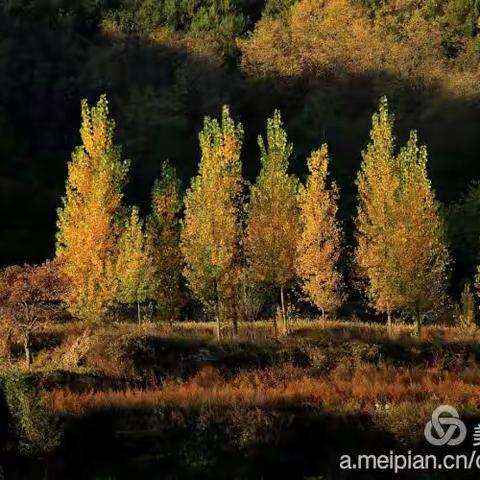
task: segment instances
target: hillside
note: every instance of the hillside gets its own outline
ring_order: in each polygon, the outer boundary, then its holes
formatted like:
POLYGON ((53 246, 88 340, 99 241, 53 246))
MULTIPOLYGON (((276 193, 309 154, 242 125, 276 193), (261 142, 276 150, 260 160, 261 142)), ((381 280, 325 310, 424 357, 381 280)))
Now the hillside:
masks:
MULTIPOLYGON (((479 421, 478 398, 479 358, 478 333, 466 335, 450 328, 427 328, 422 343, 410 336, 410 326, 399 324, 389 335, 383 326, 337 321, 295 321, 289 338, 272 342, 268 323, 242 327, 239 338, 212 342, 212 324, 182 322, 169 327, 147 323, 141 329, 123 324, 85 332, 81 323, 54 327, 35 338, 35 362, 30 373, 16 374, 3 370, 2 383, 13 411, 16 428, 25 448, 20 457, 11 455, 3 465, 5 478, 36 479, 136 478, 141 479, 168 478, 287 478, 361 479, 382 478, 382 472, 341 472, 338 467, 341 454, 407 452, 436 454, 468 451, 468 445, 454 449, 429 446, 422 433, 432 411, 441 403, 456 405, 470 429, 479 421)), ((454 471, 456 479, 476 478, 476 471, 454 471)), ((409 479, 418 478, 419 471, 401 471, 396 478, 409 479)), ((434 478, 449 479, 452 472, 437 472, 434 478)), ((12 360, 17 359, 14 346, 12 360)))
POLYGON ((0 264, 42 260, 53 253, 56 214, 71 152, 78 143, 79 99, 95 100, 102 93, 108 94, 118 126, 117 140, 132 163, 132 179, 128 188, 128 200, 147 210, 150 189, 164 159, 170 159, 187 187, 200 158, 197 137, 205 114, 217 116, 223 104, 230 104, 233 114, 245 124, 246 136, 243 157, 246 177, 253 179, 259 171, 259 154, 256 139, 274 108, 281 108, 287 129, 295 147, 293 169, 302 176, 307 153, 328 140, 333 158, 333 173, 342 191, 341 217, 349 218, 355 207, 354 178, 360 163, 360 151, 366 146, 371 114, 382 95, 387 94, 396 113, 399 136, 402 142, 410 128, 417 128, 430 153, 429 167, 434 187, 446 203, 458 198, 480 174, 477 160, 479 145, 477 87, 480 72, 479 7, 475 0, 443 0, 439 2, 317 1, 268 0, 126 1, 17 1, 4 3, 0 20, 0 121, 1 129, 0 203, 4 220, 0 235, 0 264))

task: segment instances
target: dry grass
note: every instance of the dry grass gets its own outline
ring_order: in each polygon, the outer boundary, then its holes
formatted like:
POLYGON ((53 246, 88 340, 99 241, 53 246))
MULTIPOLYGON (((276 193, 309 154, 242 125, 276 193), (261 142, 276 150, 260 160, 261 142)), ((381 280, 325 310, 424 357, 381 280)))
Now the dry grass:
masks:
MULTIPOLYGON (((271 322, 263 321, 241 326, 239 336, 234 339, 228 336, 229 326, 224 327, 225 339, 218 345, 213 338, 213 322, 179 322, 172 324, 146 323, 140 327, 134 324, 120 323, 99 327, 95 332, 95 345, 86 357, 87 367, 107 378, 117 378, 120 382, 99 384, 94 391, 78 390, 67 381, 41 393, 41 399, 50 411, 65 418, 79 418, 96 414, 114 415, 118 420, 141 417, 156 418, 158 412, 181 410, 186 413, 209 412, 214 416, 223 412, 262 411, 267 416, 283 409, 290 411, 302 408, 334 415, 366 414, 382 429, 404 438, 421 433, 425 422, 435 407, 444 403, 453 405, 462 413, 480 414, 480 355, 478 331, 468 332, 446 326, 425 326, 421 341, 412 335, 414 326, 398 322, 389 332, 383 324, 336 320, 305 320, 292 320, 290 336, 277 340, 273 339, 271 322), (208 353, 206 360, 199 358, 204 350, 208 353), (131 380, 136 387, 125 387, 131 380)), ((82 334, 85 328, 82 324, 53 326, 51 332, 63 337, 62 345, 56 347, 59 352, 67 351, 82 334)))
MULTIPOLYGON (((388 338, 392 340, 405 340, 418 341, 414 335, 414 326, 409 323, 399 322, 393 325, 390 333, 384 323, 364 322, 340 319, 334 320, 304 319, 293 319, 289 324, 292 336, 309 336, 321 333, 333 337, 338 341, 347 341, 355 339, 373 342, 388 338)), ((99 333, 148 334, 152 335, 209 339, 214 339, 215 322, 179 321, 170 323, 160 322, 145 322, 140 326, 131 322, 114 322, 95 327, 95 331, 99 333)), ((480 329, 469 331, 464 331, 452 326, 436 325, 426 325, 422 331, 422 341, 426 342, 439 341, 480 341, 480 329)), ((240 323, 237 339, 267 340, 273 338, 273 323, 269 320, 262 320, 252 323, 240 323)), ((45 332, 53 334, 61 335, 65 338, 75 338, 83 333, 86 327, 83 322, 65 322, 67 323, 49 325, 45 332)), ((232 339, 231 325, 227 324, 222 327, 222 332, 226 340, 232 339)))
POLYGON ((51 410, 64 415, 83 415, 100 410, 150 409, 165 406, 188 408, 209 405, 222 406, 244 404, 264 407, 309 406, 340 410, 366 410, 372 412, 384 405, 436 401, 480 410, 480 399, 478 395, 480 380, 480 370, 475 365, 460 372, 444 372, 437 368, 423 369, 396 368, 385 365, 378 366, 359 363, 355 364, 342 364, 329 375, 319 377, 309 376, 301 369, 290 366, 242 373, 233 378, 225 379, 214 369, 207 367, 194 377, 184 382, 173 380, 165 381, 160 387, 152 389, 130 389, 123 391, 111 391, 78 393, 62 390, 45 393, 44 399, 51 410))

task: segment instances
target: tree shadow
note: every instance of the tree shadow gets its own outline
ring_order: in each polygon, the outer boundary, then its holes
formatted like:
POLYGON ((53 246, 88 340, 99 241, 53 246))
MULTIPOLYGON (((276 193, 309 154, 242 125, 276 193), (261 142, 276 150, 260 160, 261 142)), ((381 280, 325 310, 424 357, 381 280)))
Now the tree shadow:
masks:
POLYGON ((55 29, 42 25, 29 32, 10 26, 13 38, 19 37, 17 44, 4 46, 3 59, 10 69, 0 70, 0 117, 5 125, 5 137, 0 145, 4 160, 0 173, 0 204, 5 221, 0 236, 0 264, 28 261, 40 261, 53 254, 56 213, 64 187, 67 162, 73 149, 79 142, 79 100, 86 97, 94 103, 101 93, 107 92, 117 124, 116 140, 124 147, 124 156, 132 159, 131 180, 126 192, 127 201, 140 205, 143 213, 148 210, 150 190, 163 160, 167 158, 176 166, 185 186, 196 172, 200 155, 197 138, 205 115, 218 116, 223 103, 230 104, 235 117, 244 123, 246 134, 243 155, 245 177, 254 179, 259 169, 258 134, 264 133, 266 120, 276 108, 281 108, 289 135, 295 146, 292 170, 302 176, 305 172, 305 157, 325 140, 330 145, 333 175, 341 187, 341 214, 351 235, 350 218, 355 208, 355 177, 360 165, 361 151, 367 144, 371 117, 381 95, 388 94, 396 114, 399 143, 404 141, 410 128, 418 128, 420 140, 429 147, 430 157, 429 169, 434 186, 443 200, 450 200, 457 197, 471 180, 480 177, 480 164, 476 160, 480 144, 478 117, 479 99, 446 96, 438 85, 427 89, 381 71, 355 76, 348 72, 337 71, 334 78, 311 74, 302 78, 248 77, 237 67, 226 66, 208 49, 192 48, 175 41, 145 40, 98 32, 87 37, 66 28, 55 29), (23 64, 17 58, 27 59, 23 64))
MULTIPOLYGON (((130 478, 147 479, 171 478, 194 479, 272 479, 285 478, 294 479, 319 478, 332 480, 363 479, 392 479, 393 472, 370 469, 360 470, 341 470, 339 466, 342 455, 350 455, 355 462, 357 455, 388 455, 392 452, 405 455, 411 450, 415 454, 434 454, 440 457, 447 454, 467 452, 468 448, 440 449, 427 445, 425 441, 418 443, 401 441, 391 433, 377 427, 368 414, 338 414, 306 407, 288 408, 263 407, 259 409, 236 409, 226 406, 219 406, 206 413, 201 410, 176 408, 162 411, 132 411, 102 412, 77 420, 70 421, 61 447, 43 470, 37 466, 38 475, 34 476, 28 462, 9 466, 19 480, 41 478, 52 480, 63 478, 78 479, 110 478, 118 480, 130 478), (250 423, 254 417, 262 425, 256 431, 250 423)), ((422 472, 405 470, 394 476, 406 480, 422 478, 450 479, 453 472, 422 472)), ((474 471, 455 471, 455 479, 476 479, 474 471)))

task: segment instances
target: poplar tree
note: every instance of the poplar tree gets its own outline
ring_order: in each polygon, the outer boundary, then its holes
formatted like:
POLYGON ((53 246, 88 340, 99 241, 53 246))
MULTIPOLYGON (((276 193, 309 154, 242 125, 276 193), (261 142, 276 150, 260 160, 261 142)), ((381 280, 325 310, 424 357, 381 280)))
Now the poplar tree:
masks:
POLYGON ((393 133, 394 116, 389 113, 387 100, 384 96, 380 102, 379 111, 373 115, 370 142, 362 154, 363 160, 357 180, 359 200, 356 221, 356 235, 357 245, 355 251, 355 257, 364 291, 368 299, 377 312, 386 314, 389 326, 391 321, 391 313, 399 307, 400 303, 397 286, 397 266, 392 243, 395 237, 396 221, 395 216, 397 204, 396 196, 399 184, 399 177, 397 169, 394 148, 395 139, 393 133))
POLYGON ((115 292, 113 274, 121 214, 122 189, 125 185, 130 163, 122 159, 120 147, 114 144, 113 137, 115 122, 109 116, 108 102, 105 96, 101 96, 97 106, 90 108, 86 100, 82 101, 81 107, 82 123, 80 133, 83 144, 76 148, 68 165, 68 177, 66 183, 66 194, 58 213, 58 228, 56 253, 69 286, 63 298, 71 314, 83 320, 92 321, 100 320, 105 314, 115 298, 115 292))
POLYGON ((179 180, 174 169, 168 162, 163 162, 161 172, 161 177, 155 182, 152 192, 152 198, 151 213, 147 220, 146 230, 147 238, 147 248, 148 254, 152 261, 153 274, 152 285, 152 298, 156 304, 158 313, 162 319, 172 320, 178 318, 184 300, 182 289, 182 256, 180 248, 180 214, 182 203, 179 180))
MULTIPOLYGON (((297 178, 287 173, 292 146, 287 139, 287 135, 283 127, 280 112, 275 110, 274 116, 267 121, 267 140, 266 145, 261 135, 258 140, 261 154, 262 167, 255 184, 251 189, 250 202, 247 218, 245 245, 250 277, 255 281, 278 288, 280 293, 280 302, 284 332, 288 332, 287 316, 285 311, 284 290, 293 283, 296 278, 295 258, 299 233, 299 211, 297 197, 299 183, 297 178)), ((277 333, 276 320, 274 316, 274 328, 277 333)))
POLYGON ((435 198, 427 172, 427 150, 425 146, 418 146, 416 131, 412 131, 409 140, 398 156, 398 165, 400 180, 398 192, 398 207, 394 216, 396 223, 396 231, 394 232, 392 249, 396 259, 396 269, 401 308, 414 316, 418 336, 420 336, 422 322, 427 315, 435 313, 444 302, 446 293, 447 268, 449 263, 449 256, 445 241, 445 232, 444 223, 439 211, 439 205, 435 198))
POLYGON ((342 300, 341 287, 341 275, 338 270, 337 266, 341 251, 342 232, 337 217, 338 189, 334 181, 329 188, 327 184, 328 166, 328 145, 323 145, 320 150, 315 151, 308 160, 309 175, 305 188, 300 191, 301 225, 301 235, 299 240, 297 260, 297 271, 302 283, 303 292, 311 303, 321 310, 323 317, 325 311, 336 310, 340 305, 342 300))
POLYGON ((184 274, 195 297, 201 301, 205 307, 214 311, 216 320, 216 337, 220 339, 220 318, 228 308, 238 287, 239 277, 241 198, 244 183, 242 179, 240 155, 243 137, 243 129, 241 124, 236 125, 230 116, 228 106, 223 108, 221 122, 207 117, 199 137, 202 155, 199 167, 199 173, 193 180, 185 198, 185 215, 181 237, 181 247, 185 261, 184 274))
POLYGON ((141 305, 148 299, 153 279, 153 274, 152 261, 148 251, 144 232, 143 223, 139 216, 139 211, 137 207, 133 207, 126 221, 118 242, 118 251, 115 271, 117 283, 117 289, 116 298, 119 303, 125 305, 136 305, 137 309, 137 317, 139 325, 142 323, 141 310, 141 305))

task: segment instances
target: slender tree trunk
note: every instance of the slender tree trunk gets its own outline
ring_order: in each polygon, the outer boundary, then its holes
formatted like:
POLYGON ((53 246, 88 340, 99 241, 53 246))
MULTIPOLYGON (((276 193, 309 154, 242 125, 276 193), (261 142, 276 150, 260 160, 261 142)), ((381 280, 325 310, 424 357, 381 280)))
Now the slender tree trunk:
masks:
POLYGON ((238 330, 239 332, 238 324, 238 320, 235 315, 233 319, 233 334, 235 337, 238 336, 238 330))
POLYGON ((391 333, 392 325, 391 315, 391 311, 389 309, 387 312, 387 329, 389 334, 391 333))
POLYGON ((325 320, 325 309, 323 308, 321 308, 321 317, 324 322, 325 320))
POLYGON ((420 341, 421 338, 421 316, 420 309, 417 308, 416 315, 416 330, 417 336, 420 341))
POLYGON ((277 315, 278 309, 276 312, 275 310, 273 317, 274 335, 275 339, 279 338, 278 337, 278 330, 277 319, 277 315))
POLYGON ((280 292, 281 308, 282 314, 283 326, 284 334, 288 336, 288 321, 285 308, 284 295, 284 288, 282 285, 280 288, 280 292))
POLYGON ((24 337, 24 344, 25 358, 28 369, 30 367, 32 363, 32 357, 30 347, 31 342, 30 339, 30 334, 26 334, 24 337))
POLYGON ((221 336, 220 323, 220 302, 219 295, 218 282, 216 278, 214 280, 214 286, 215 298, 214 302, 215 314, 215 336, 217 341, 220 341, 221 336))
POLYGON ((215 332, 216 340, 219 341, 220 341, 221 337, 220 324, 220 317, 218 301, 216 302, 215 311, 215 319, 216 323, 215 328, 215 332))
POLYGON ((137 312, 138 324, 140 327, 142 322, 141 313, 141 308, 140 303, 141 302, 137 301, 137 312))
POLYGON ((232 315, 233 336, 238 336, 239 327, 238 326, 238 317, 240 313, 238 298, 235 291, 235 295, 231 302, 231 306, 232 306, 230 314, 232 315))
POLYGON ((11 352, 12 336, 12 332, 9 328, 6 335, 6 336, 4 340, 4 354, 9 363, 10 361, 11 363, 11 352))
POLYGON ((220 316, 217 311, 216 315, 215 316, 215 337, 219 343, 220 339, 220 316))

